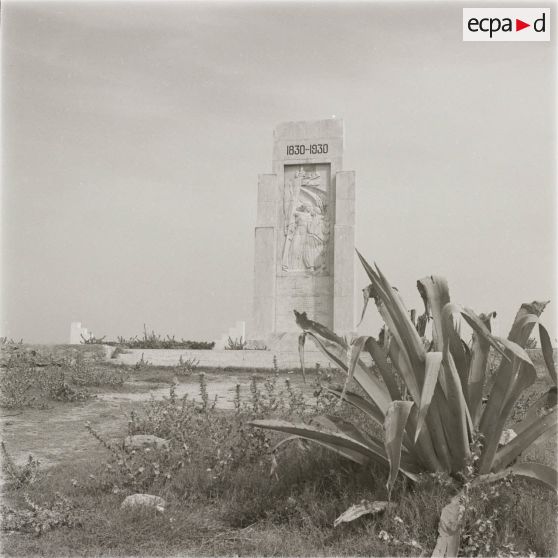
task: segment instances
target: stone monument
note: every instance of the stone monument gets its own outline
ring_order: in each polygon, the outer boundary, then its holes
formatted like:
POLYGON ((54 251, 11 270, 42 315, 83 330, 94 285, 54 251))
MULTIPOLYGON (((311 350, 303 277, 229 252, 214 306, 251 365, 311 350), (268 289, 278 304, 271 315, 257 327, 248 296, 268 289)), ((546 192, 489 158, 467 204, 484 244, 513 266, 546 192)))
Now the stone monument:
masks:
POLYGON ((344 129, 342 119, 333 119, 284 123, 277 126, 274 133, 272 174, 259 175, 257 221, 255 231, 255 260, 252 340, 261 340, 270 349, 282 339, 289 339, 292 345, 292 335, 300 332, 294 318, 293 310, 307 313, 309 318, 324 324, 341 335, 350 335, 354 330, 354 266, 355 172, 343 170, 344 129))

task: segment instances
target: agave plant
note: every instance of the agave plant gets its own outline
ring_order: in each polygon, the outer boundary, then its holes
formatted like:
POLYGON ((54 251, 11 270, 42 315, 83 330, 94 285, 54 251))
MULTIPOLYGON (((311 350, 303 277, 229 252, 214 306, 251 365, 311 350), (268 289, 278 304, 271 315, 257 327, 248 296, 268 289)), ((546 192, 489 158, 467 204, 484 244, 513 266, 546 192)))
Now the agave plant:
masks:
MULTIPOLYGON (((368 298, 372 298, 385 324, 383 344, 372 336, 360 336, 349 342, 324 326, 295 311, 296 320, 302 331, 299 341, 302 368, 304 373, 304 345, 308 337, 340 369, 347 373, 346 385, 329 391, 362 412, 383 428, 383 439, 335 416, 318 417, 315 425, 275 420, 256 420, 252 425, 282 432, 319 443, 360 464, 372 461, 386 467, 388 499, 399 472, 415 482, 418 474, 446 472, 461 483, 478 484, 500 479, 510 474, 534 478, 558 491, 558 473, 554 468, 538 463, 517 461, 521 454, 555 434, 557 430, 556 374, 549 334, 539 320, 546 303, 523 304, 517 314, 507 340, 491 334, 491 319, 495 314, 479 314, 451 302, 447 282, 442 277, 430 276, 418 281, 417 286, 425 306, 425 314, 417 320, 406 308, 397 290, 393 288, 377 266, 373 267, 357 252, 371 283, 365 290, 365 311, 368 298), (540 343, 551 384, 546 392, 530 406, 522 420, 514 425, 510 441, 502 445, 502 433, 520 395, 538 378, 533 363, 524 349, 536 324, 538 326, 540 343), (489 380, 489 354, 491 349, 501 355, 500 364, 489 380), (461 318, 473 331, 469 345, 460 336, 461 318), (359 384, 366 396, 347 390, 351 378, 359 384), (431 323, 431 341, 422 336, 427 321, 431 323), (474 442, 479 449, 473 456, 471 448, 474 442)), ((458 494, 443 511, 435 555, 444 556, 456 554, 459 547, 459 517, 460 503, 458 494)))

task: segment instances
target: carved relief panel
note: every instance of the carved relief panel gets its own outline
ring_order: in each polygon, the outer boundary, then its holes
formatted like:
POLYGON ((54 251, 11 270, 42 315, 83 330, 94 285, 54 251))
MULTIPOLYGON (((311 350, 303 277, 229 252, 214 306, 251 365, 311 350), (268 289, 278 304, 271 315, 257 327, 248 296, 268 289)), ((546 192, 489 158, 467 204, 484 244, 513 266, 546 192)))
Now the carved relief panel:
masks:
POLYGON ((316 275, 328 275, 330 264, 330 243, 332 225, 331 212, 330 164, 308 164, 306 165, 288 165, 284 167, 284 186, 282 203, 283 215, 283 226, 281 258, 281 271, 286 272, 299 272, 316 275))

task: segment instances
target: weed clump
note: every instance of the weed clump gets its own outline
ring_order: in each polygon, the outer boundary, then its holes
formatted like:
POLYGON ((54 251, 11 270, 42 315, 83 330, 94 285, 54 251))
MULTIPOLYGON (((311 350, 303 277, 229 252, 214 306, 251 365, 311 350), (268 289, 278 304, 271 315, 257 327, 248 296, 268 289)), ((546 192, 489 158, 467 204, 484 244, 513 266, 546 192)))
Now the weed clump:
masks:
POLYGON ((142 337, 137 336, 126 338, 120 335, 116 341, 102 341, 106 345, 117 347, 124 349, 174 349, 197 350, 210 350, 214 348, 216 342, 198 341, 187 340, 181 339, 177 339, 173 336, 168 335, 164 336, 157 334, 152 330, 149 334, 145 325, 142 337))
POLYGON ((79 526, 81 523, 78 512, 70 501, 57 492, 53 501, 40 505, 35 502, 26 494, 24 494, 24 500, 26 505, 26 509, 16 509, 6 506, 1 506, 0 511, 1 524, 3 531, 10 531, 29 532, 39 536, 50 530, 63 526, 72 527, 79 526))
POLYGON ((30 454, 27 461, 24 465, 19 466, 14 462, 5 445, 4 440, 0 444, 0 449, 2 457, 2 469, 7 478, 16 489, 19 489, 35 483, 38 479, 40 475, 40 462, 30 454))
POLYGON ((129 376, 127 371, 114 368, 108 369, 86 360, 80 352, 74 357, 65 358, 59 361, 51 359, 45 363, 39 360, 36 354, 32 351, 13 351, 9 355, 0 374, 0 407, 11 409, 19 409, 28 407, 41 408, 46 408, 49 402, 55 401, 68 402, 82 402, 88 400, 94 396, 85 388, 103 386, 122 386, 129 376))

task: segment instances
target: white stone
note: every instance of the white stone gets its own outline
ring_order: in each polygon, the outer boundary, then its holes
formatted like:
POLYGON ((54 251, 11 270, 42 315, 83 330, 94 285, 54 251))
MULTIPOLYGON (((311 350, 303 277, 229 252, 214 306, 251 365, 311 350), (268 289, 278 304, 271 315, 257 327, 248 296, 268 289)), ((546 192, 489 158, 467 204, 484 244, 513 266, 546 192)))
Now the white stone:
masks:
POLYGON ((81 326, 81 322, 72 322, 70 329, 70 344, 80 344, 84 342, 84 339, 87 339, 91 336, 91 332, 86 328, 81 326))
POLYGON ((121 509, 153 508, 157 511, 163 513, 167 504, 164 499, 157 496, 146 494, 134 494, 125 498, 121 505, 121 509))
POLYGON ((502 432, 502 433, 500 437, 499 444, 503 446, 507 444, 515 438, 517 437, 517 436, 516 432, 512 429, 507 429, 502 432))

